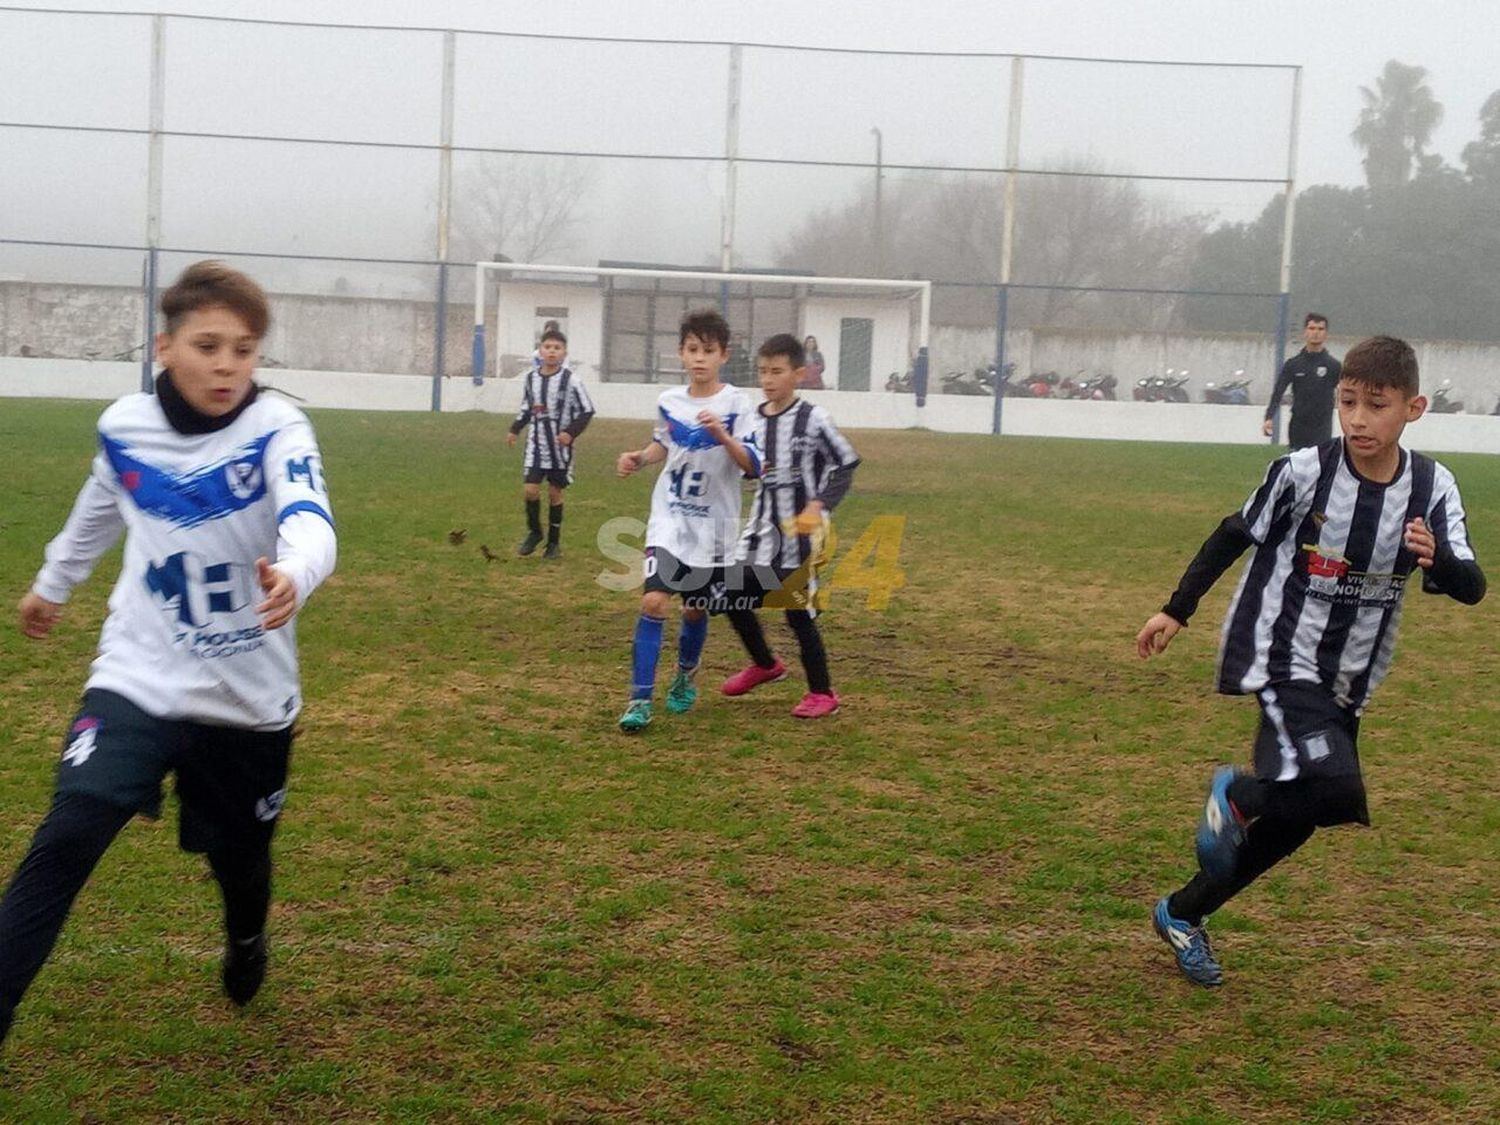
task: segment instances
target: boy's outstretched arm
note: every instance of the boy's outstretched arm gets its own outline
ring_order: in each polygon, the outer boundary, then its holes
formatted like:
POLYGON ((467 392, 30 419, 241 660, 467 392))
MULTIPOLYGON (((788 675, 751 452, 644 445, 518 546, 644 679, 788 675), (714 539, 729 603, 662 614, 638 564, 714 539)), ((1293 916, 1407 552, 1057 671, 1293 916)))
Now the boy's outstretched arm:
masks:
POLYGON ((1152 616, 1136 636, 1137 652, 1142 659, 1163 651, 1178 632, 1187 625, 1202 598, 1225 571, 1255 542, 1242 513, 1236 512, 1223 520, 1219 526, 1205 541, 1186 569, 1173 594, 1162 610, 1152 616))
POLYGON ((642 450, 629 450, 621 453, 617 459, 617 475, 623 479, 647 465, 664 461, 667 456, 667 449, 658 441, 654 439, 642 450))
POLYGON ((1406 524, 1404 539, 1406 547, 1413 552, 1418 566, 1422 569, 1422 588, 1424 592, 1447 595, 1464 604, 1475 605, 1484 597, 1487 587, 1486 579, 1475 558, 1461 556, 1447 540, 1441 541, 1420 516, 1406 524))
POLYGON ((124 520, 118 508, 114 493, 100 478, 107 479, 108 471, 101 463, 102 458, 97 458, 93 470, 82 487, 63 529, 45 548, 45 563, 35 578, 32 588, 20 601, 18 608, 22 631, 28 638, 39 639, 45 638, 62 615, 62 608, 74 588, 88 577, 99 558, 110 549, 124 531, 124 520))

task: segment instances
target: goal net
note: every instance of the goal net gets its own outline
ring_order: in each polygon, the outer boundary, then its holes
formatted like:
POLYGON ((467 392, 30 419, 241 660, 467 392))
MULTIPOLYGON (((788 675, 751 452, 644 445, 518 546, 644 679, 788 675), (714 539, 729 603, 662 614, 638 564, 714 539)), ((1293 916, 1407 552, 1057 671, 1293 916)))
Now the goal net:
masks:
POLYGON ((721 375, 728 383, 754 385, 756 350, 767 337, 783 332, 817 344, 809 364, 821 357, 822 367, 807 385, 846 391, 908 391, 911 371, 928 357, 931 283, 927 281, 799 276, 770 273, 732 273, 618 266, 588 267, 478 261, 475 269, 473 375, 477 383, 489 377, 513 377, 529 367, 542 332, 553 321, 569 340, 569 364, 593 382, 678 384, 684 379, 677 353, 679 321, 686 311, 709 306, 720 310, 731 327, 730 358, 721 375))

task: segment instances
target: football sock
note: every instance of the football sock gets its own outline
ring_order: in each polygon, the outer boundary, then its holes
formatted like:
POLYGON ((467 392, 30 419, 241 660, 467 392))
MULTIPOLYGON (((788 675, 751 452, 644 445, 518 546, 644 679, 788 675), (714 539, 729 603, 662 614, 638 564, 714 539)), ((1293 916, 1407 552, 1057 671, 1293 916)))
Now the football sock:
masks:
POLYGON ((631 698, 650 700, 653 694, 656 671, 665 623, 663 619, 641 614, 636 625, 633 647, 631 698))
POLYGON ((786 610, 786 619, 798 640, 800 652, 810 691, 819 694, 831 694, 832 690, 829 675, 826 652, 814 617, 805 610, 786 610))
POLYGON ((541 536, 540 511, 540 499, 526 499, 525 504, 527 523, 530 532, 538 536, 541 536))
POLYGON ((225 930, 231 939, 245 943, 260 934, 264 928, 269 907, 271 888, 271 859, 268 841, 265 846, 246 850, 225 849, 209 851, 208 861, 223 895, 225 930))
POLYGON ((727 615, 732 625, 739 636, 747 652, 758 667, 768 669, 775 666, 776 659, 768 644, 756 613, 750 610, 732 610, 727 615))
POLYGON ((560 504, 549 505, 548 544, 557 544, 560 540, 560 531, 563 520, 564 505, 560 504))
POLYGON ((708 630, 708 618, 706 614, 696 620, 686 617, 682 619, 678 645, 678 660, 679 668, 685 671, 695 669, 700 661, 708 630))

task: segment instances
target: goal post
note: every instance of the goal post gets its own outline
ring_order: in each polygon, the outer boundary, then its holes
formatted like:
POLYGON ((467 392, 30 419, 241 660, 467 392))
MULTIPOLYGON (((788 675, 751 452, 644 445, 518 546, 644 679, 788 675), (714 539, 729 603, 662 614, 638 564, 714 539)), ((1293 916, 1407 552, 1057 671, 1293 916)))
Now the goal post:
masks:
POLYGON ((570 360, 584 374, 603 383, 667 383, 682 379, 676 356, 679 319, 688 308, 718 307, 732 326, 727 380, 744 384, 754 382, 754 354, 765 337, 784 331, 801 340, 814 336, 825 363, 821 381, 827 389, 885 391, 894 378, 908 391, 915 371, 924 379, 929 362, 932 283, 928 281, 616 266, 581 266, 483 261, 475 265, 472 377, 477 385, 490 377, 512 375, 527 367, 543 328, 552 320, 568 336, 570 360))

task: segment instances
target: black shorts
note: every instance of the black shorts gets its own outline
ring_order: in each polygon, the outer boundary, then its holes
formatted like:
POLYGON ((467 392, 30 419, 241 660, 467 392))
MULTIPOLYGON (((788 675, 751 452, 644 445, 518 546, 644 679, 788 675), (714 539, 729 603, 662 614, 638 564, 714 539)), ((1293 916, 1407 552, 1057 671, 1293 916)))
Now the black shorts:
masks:
POLYGON ((807 612, 816 615, 819 606, 816 559, 811 558, 800 566, 793 568, 736 563, 723 569, 723 594, 708 606, 711 613, 723 613, 737 610, 776 609, 807 612))
POLYGON ((1337 786, 1326 787, 1330 793, 1339 793, 1338 801, 1347 805, 1342 819, 1370 824, 1357 746, 1359 716, 1351 709, 1338 704, 1328 690, 1320 685, 1294 681, 1270 685, 1257 693, 1261 708, 1261 721, 1254 748, 1254 766, 1256 777, 1273 782, 1320 781, 1339 781, 1337 786))
POLYGON ((86 691, 81 709, 69 728, 57 774, 57 794, 79 793, 156 818, 161 814, 163 779, 174 771, 180 809, 179 844, 188 852, 205 852, 221 846, 263 847, 269 843, 285 799, 293 729, 261 731, 155 718, 118 694, 97 689, 86 691))
POLYGON ((524 479, 525 484, 533 485, 545 482, 557 488, 564 489, 571 484, 571 471, 567 469, 556 469, 530 468, 525 470, 524 479))
POLYGON ((644 592, 660 592, 683 597, 686 608, 706 608, 723 584, 724 569, 718 566, 696 567, 681 560, 662 547, 646 546, 644 556, 644 592))

